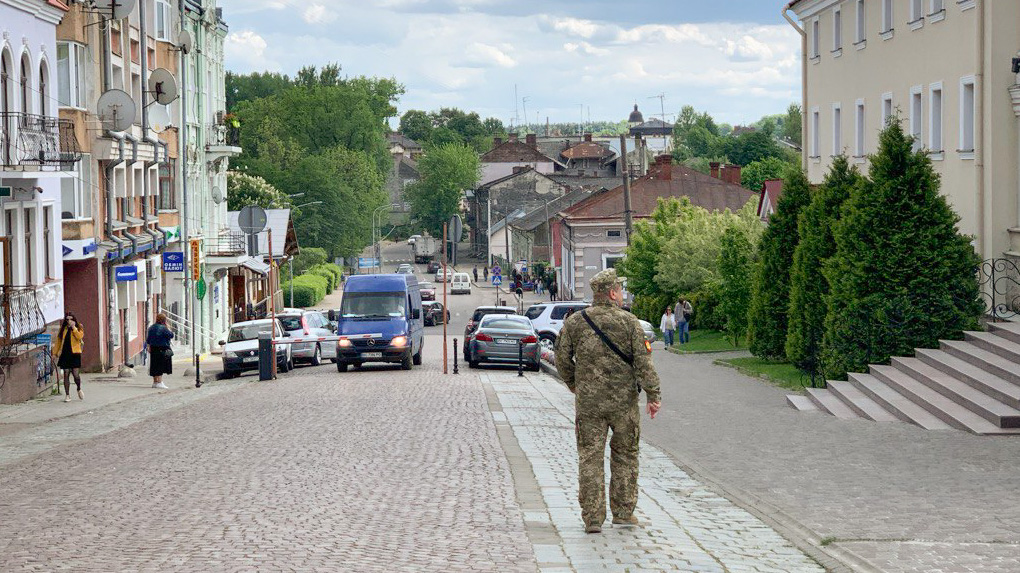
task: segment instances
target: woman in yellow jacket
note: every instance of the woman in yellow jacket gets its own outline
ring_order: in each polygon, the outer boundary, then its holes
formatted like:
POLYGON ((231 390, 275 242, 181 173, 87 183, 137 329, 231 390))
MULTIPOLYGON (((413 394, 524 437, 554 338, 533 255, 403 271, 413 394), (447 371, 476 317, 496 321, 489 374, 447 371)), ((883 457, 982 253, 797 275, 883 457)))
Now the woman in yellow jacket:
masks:
POLYGON ((84 394, 81 388, 80 370, 84 336, 84 329, 73 313, 67 312, 63 321, 53 348, 53 354, 57 361, 57 366, 64 371, 65 402, 71 401, 70 394, 70 378, 72 373, 76 384, 78 397, 83 400, 84 394))

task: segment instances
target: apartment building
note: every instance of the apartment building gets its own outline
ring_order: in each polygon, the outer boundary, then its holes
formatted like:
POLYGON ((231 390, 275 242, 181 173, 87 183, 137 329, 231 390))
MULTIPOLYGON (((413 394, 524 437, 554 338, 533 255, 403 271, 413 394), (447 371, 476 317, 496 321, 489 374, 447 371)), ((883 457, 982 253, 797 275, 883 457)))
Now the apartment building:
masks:
POLYGON ((927 151, 942 181, 942 191, 961 218, 961 232, 975 236, 975 248, 984 259, 1002 257, 1005 252, 1020 256, 1020 177, 1018 171, 1020 119, 1020 69, 1015 59, 1020 48, 1020 3, 1011 1, 967 0, 794 0, 783 12, 803 36, 804 162, 811 182, 821 182, 834 156, 844 154, 866 174, 869 155, 876 152, 880 130, 890 118, 898 118, 916 139, 917 148, 927 151))

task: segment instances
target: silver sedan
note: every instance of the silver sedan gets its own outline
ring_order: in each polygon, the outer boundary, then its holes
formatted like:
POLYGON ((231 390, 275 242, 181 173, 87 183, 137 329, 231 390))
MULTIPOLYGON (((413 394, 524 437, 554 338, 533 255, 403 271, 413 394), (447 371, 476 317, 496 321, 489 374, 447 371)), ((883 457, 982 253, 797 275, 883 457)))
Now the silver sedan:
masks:
POLYGON ((516 365, 522 355, 525 368, 534 371, 540 371, 540 346, 538 336, 530 320, 523 316, 504 314, 491 314, 483 317, 480 324, 474 332, 469 345, 468 359, 469 367, 474 368, 483 362, 516 365))

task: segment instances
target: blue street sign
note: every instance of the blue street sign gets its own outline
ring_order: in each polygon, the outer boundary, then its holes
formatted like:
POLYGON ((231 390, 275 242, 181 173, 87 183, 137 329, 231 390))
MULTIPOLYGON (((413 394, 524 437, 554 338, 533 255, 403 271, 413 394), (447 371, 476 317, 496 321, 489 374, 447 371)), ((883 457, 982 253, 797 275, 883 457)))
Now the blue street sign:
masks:
POLYGON ((115 278, 116 282, 122 282, 137 281, 138 275, 138 270, 136 266, 132 265, 120 266, 115 268, 115 278))
POLYGON ((501 275, 501 269, 498 265, 494 265, 491 271, 493 275, 501 275))
POLYGON ((163 270, 166 272, 184 272, 184 252, 163 252, 163 270))
POLYGON ((502 283, 502 279, 500 275, 492 275, 491 279, 494 286, 500 286, 502 283))
POLYGON ((359 268, 373 268, 379 266, 378 259, 371 257, 361 257, 358 259, 359 263, 359 268))

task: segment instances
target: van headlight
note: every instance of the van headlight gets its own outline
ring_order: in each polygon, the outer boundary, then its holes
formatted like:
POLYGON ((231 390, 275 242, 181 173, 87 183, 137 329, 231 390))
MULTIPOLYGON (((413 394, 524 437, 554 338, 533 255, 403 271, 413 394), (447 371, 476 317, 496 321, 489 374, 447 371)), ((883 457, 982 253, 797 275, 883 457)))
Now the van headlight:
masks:
POLYGON ((391 340, 391 346, 398 348, 406 347, 407 343, 407 336, 397 336, 391 340))

